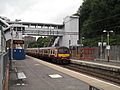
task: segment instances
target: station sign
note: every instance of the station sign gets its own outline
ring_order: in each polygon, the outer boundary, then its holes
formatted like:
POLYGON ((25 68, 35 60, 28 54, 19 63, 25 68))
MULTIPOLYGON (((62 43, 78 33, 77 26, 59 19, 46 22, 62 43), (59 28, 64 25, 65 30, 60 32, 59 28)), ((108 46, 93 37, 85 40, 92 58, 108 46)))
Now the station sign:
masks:
POLYGON ((13 44, 24 44, 24 41, 22 40, 13 40, 13 44))

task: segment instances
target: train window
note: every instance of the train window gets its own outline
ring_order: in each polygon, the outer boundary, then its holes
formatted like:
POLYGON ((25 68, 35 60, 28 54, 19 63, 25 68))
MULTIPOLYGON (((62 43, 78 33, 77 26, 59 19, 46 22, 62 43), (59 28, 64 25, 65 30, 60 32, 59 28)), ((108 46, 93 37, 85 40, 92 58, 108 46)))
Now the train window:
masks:
POLYGON ((55 54, 55 51, 53 49, 53 54, 55 54))
POLYGON ((48 53, 50 53, 50 50, 48 50, 48 53))
POLYGON ((53 54, 53 50, 51 50, 51 54, 53 54))
POLYGON ((65 48, 60 48, 58 51, 58 53, 64 53, 62 54, 66 53, 69 53, 69 49, 65 48))
POLYGON ((52 54, 52 50, 50 50, 50 54, 52 54))
POLYGON ((79 47, 75 48, 77 49, 77 55, 79 51, 79 47))
POLYGON ((54 50, 52 50, 52 54, 54 54, 54 50))
POLYGON ((46 50, 44 50, 44 53, 48 53, 48 51, 46 50))
POLYGON ((49 52, 49 50, 47 50, 47 55, 49 52))

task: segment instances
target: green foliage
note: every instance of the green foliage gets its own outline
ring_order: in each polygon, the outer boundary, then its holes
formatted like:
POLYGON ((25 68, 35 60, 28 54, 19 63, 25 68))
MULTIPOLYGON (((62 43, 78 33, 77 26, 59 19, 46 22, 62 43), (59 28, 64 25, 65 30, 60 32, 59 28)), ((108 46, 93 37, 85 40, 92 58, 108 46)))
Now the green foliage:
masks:
POLYGON ((37 43, 38 42, 31 42, 29 43, 28 44, 28 48, 36 48, 38 46, 37 43))
POLYGON ((89 45, 94 44, 96 45, 96 43, 94 43, 99 41, 94 41, 96 37, 97 37, 101 38, 99 37, 103 34, 103 30, 112 30, 114 31, 114 35, 116 35, 118 36, 112 39, 111 37, 111 43, 115 44, 116 43, 117 45, 117 39, 119 36, 120 32, 119 28, 120 30, 120 0, 84 0, 84 1, 82 5, 83 6, 79 6, 81 7, 79 8, 77 13, 81 15, 79 15, 80 17, 80 24, 81 30, 80 32, 81 36, 86 36, 84 37, 89 38, 84 42, 91 44, 89 45), (91 40, 88 40, 89 39, 91 40))
POLYGON ((49 43, 51 39, 51 37, 39 37, 37 41, 39 46, 37 47, 45 47, 49 46, 49 43))
POLYGON ((39 37, 36 42, 33 42, 29 43, 28 47, 31 48, 46 47, 51 46, 48 44, 50 44, 52 37, 48 36, 50 37, 39 37))

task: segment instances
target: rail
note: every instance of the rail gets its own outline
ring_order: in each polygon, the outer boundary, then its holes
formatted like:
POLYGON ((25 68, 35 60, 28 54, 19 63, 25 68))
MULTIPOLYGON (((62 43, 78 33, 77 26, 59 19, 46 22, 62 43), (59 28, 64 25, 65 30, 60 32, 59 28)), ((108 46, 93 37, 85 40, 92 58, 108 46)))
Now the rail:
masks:
POLYGON ((81 72, 88 75, 96 77, 102 79, 106 81, 108 81, 114 84, 119 85, 120 85, 120 80, 119 82, 120 78, 120 74, 119 71, 112 71, 110 70, 97 67, 94 67, 89 65, 89 66, 85 64, 83 64, 71 63, 71 64, 63 66, 63 67, 79 72, 81 72))

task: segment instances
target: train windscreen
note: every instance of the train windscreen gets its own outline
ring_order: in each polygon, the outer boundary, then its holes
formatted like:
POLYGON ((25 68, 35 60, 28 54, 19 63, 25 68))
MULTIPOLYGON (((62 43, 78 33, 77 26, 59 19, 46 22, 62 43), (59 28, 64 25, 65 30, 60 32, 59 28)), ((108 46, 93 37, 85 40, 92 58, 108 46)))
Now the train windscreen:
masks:
POLYGON ((68 54, 69 53, 69 49, 65 47, 62 47, 58 49, 58 53, 63 54, 68 54))

